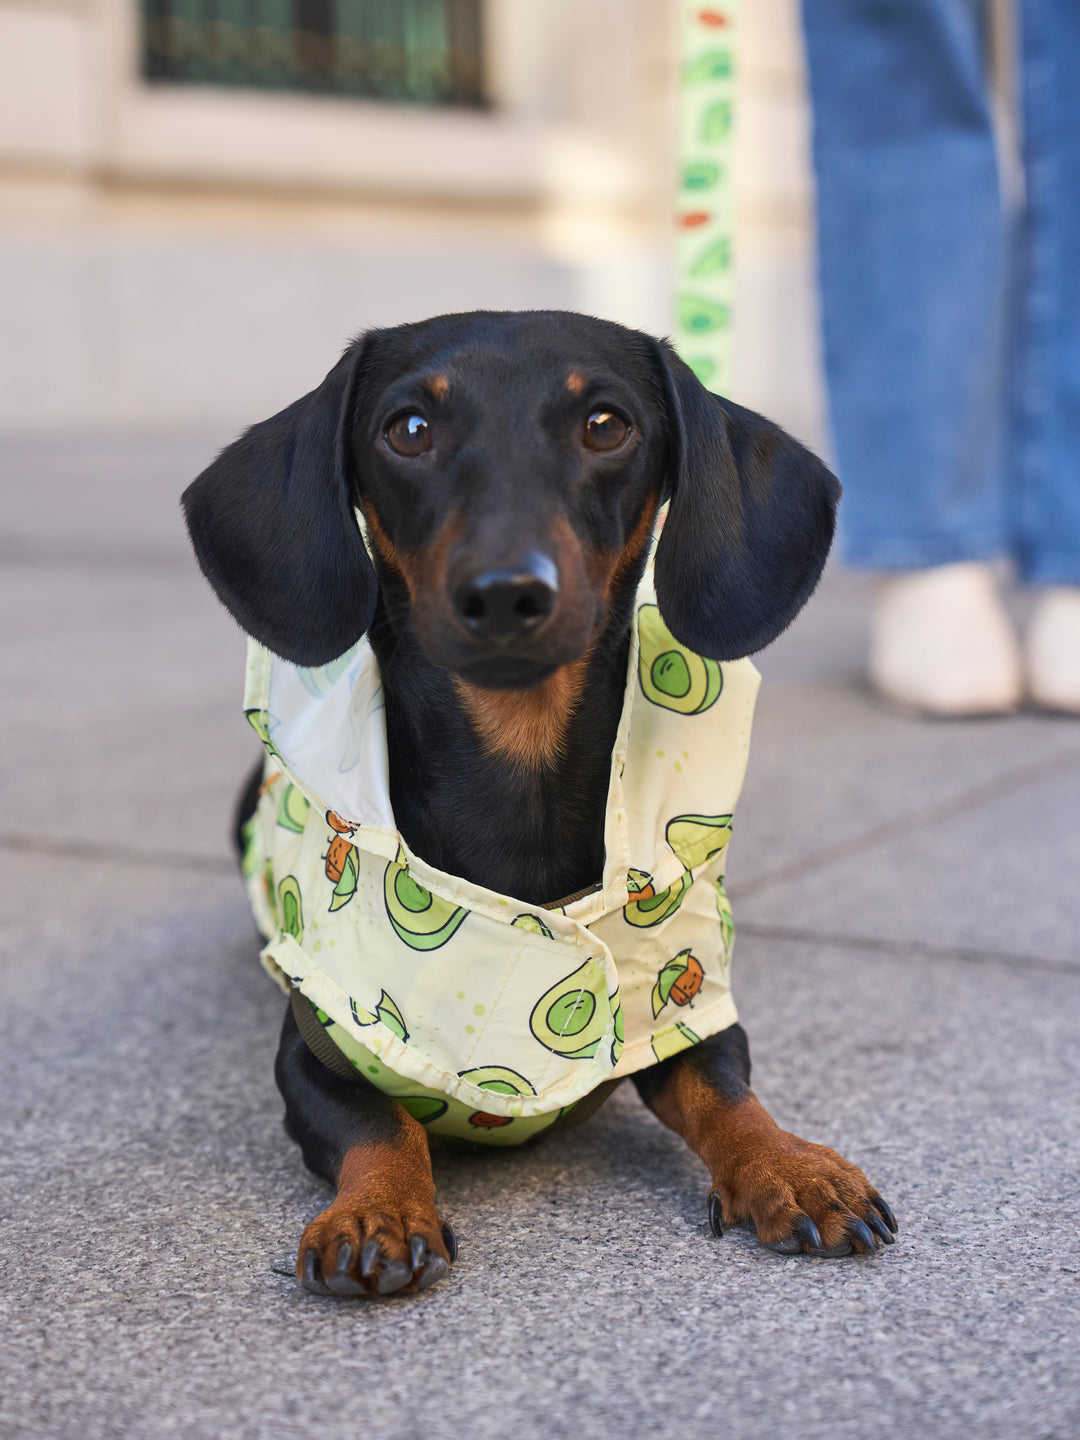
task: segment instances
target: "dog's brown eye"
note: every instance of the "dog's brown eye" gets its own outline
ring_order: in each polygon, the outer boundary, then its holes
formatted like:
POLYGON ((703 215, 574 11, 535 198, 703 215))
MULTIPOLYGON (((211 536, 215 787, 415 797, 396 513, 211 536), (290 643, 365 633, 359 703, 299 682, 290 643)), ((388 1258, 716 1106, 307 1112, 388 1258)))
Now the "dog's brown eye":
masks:
POLYGON ((401 456, 412 457, 425 453, 432 445, 431 430, 426 420, 418 414, 411 413, 397 417, 387 429, 386 438, 390 448, 401 456))
POLYGON ((584 443, 588 448, 601 452, 614 450, 624 442, 629 432, 629 425, 621 416, 614 412, 603 410, 597 410, 590 414, 585 424, 584 443))

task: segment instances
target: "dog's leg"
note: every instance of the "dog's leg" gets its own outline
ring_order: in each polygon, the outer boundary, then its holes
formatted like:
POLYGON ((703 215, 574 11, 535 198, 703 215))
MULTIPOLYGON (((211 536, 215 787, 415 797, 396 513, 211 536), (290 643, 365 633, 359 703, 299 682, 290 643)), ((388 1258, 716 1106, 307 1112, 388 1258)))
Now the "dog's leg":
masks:
POLYGON ((435 1208, 435 1190, 426 1135, 421 1125, 399 1104, 358 1076, 355 1082, 335 1075, 311 1053, 289 1009, 286 1013, 274 1074, 286 1104, 285 1129, 301 1147, 306 1166, 337 1189, 333 1203, 306 1227, 298 1250, 297 1275, 305 1289, 316 1293, 352 1296, 423 1290, 446 1275, 457 1249, 452 1230, 441 1223, 435 1208))
POLYGON ((862 1171, 828 1147, 810 1143, 780 1129, 750 1090, 750 1057, 746 1033, 739 1024, 633 1077, 643 1100, 664 1123, 681 1135, 709 1168, 711 1179, 708 1214, 714 1233, 721 1234, 721 1225, 752 1219, 761 1242, 782 1253, 806 1252, 835 1255, 873 1251, 879 1242, 891 1245, 897 1225, 887 1204, 870 1185, 862 1171))

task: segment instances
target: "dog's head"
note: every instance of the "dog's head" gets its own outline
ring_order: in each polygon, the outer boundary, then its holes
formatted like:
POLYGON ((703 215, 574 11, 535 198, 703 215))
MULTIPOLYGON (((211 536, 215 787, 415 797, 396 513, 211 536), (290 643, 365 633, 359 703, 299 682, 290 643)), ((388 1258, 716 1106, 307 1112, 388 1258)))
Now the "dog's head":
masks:
POLYGON ((608 622, 613 591, 641 560, 658 504, 671 500, 654 563, 659 607, 674 637, 699 654, 724 661, 760 650, 790 623, 818 581, 831 541, 839 486, 823 464, 769 421, 707 392, 667 344, 609 322, 560 312, 478 312, 373 332, 355 342, 316 390, 245 433, 193 482, 182 499, 200 567, 242 627, 280 656, 302 665, 326 664, 353 644, 372 622, 378 582, 353 513, 361 508, 376 555, 429 659, 481 688, 530 687, 582 655, 608 622))

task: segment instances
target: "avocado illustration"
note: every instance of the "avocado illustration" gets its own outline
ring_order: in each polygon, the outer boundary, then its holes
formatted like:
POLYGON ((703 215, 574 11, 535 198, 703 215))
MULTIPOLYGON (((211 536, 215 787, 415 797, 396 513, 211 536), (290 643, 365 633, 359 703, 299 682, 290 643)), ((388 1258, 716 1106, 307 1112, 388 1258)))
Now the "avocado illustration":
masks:
POLYGON ((309 803, 302 793, 295 785, 288 783, 283 790, 277 814, 277 825, 294 833, 303 833, 310 807, 309 803))
POLYGON ((269 755, 279 760, 283 759, 270 738, 269 725, 269 713, 265 710, 245 710, 245 717, 260 739, 269 755))
MULTIPOLYGON (((688 872, 684 872, 672 885, 658 894, 654 891, 650 876, 644 876, 650 883, 635 894, 630 889, 630 881, 628 877, 629 900, 623 911, 626 922, 638 928, 648 928, 659 924, 678 909, 693 879, 688 872)), ((637 871, 637 876, 642 876, 645 872, 637 871)))
POLYGON ((732 74, 732 52, 727 49, 717 49, 704 52, 692 57, 684 66, 682 79, 685 84, 705 83, 729 78, 732 74))
POLYGON ((412 1117, 422 1123, 428 1123, 441 1117, 449 1109, 446 1101, 433 1096, 398 1096, 397 1099, 412 1117))
POLYGON ((535 1090, 528 1080, 518 1072, 506 1067, 492 1066, 485 1066, 459 1072, 460 1078, 465 1079, 481 1089, 504 1095, 534 1095, 535 1090))
POLYGON ((692 870, 721 854, 727 845, 731 835, 733 817, 730 813, 716 816, 696 815, 682 815, 675 817, 667 824, 665 833, 668 844, 688 870, 692 870))
POLYGON ((705 110, 702 120, 701 138, 708 143, 716 142, 726 137, 731 132, 733 115, 731 102, 725 98, 712 104, 705 110))
POLYGON ((384 896, 386 909, 392 925, 399 938, 412 948, 425 951, 440 947, 452 937, 467 916, 467 911, 433 895, 410 876, 403 859, 403 850, 399 847, 396 859, 388 864, 384 878, 384 896))
POLYGON ((358 827, 354 822, 345 821, 333 811, 328 809, 325 813, 326 822, 337 834, 353 835, 358 827))
POLYGON ((639 607, 639 677, 643 694, 654 704, 681 714, 697 714, 709 708, 720 697, 723 681, 721 668, 718 662, 700 657, 680 644, 671 633, 662 618, 658 606, 649 602, 639 607))
POLYGON ((695 191, 699 191, 710 188, 716 184, 720 177, 720 168, 715 162, 709 161, 688 162, 683 168, 681 180, 683 188, 695 191))
POLYGON ((270 859, 265 859, 263 866, 262 880, 268 906, 275 925, 280 925, 280 914, 277 899, 277 892, 275 887, 273 867, 270 859))
POLYGON ((700 963, 687 948, 669 960, 660 971, 652 992, 652 1012, 655 1019, 670 999, 679 1007, 689 1004, 700 989, 705 974, 700 963))
POLYGON ((676 300, 677 321, 679 328, 692 334, 708 333, 724 329, 730 324, 730 312, 728 306, 712 301, 702 296, 683 293, 676 300))
POLYGON ((676 1024, 665 1028, 652 1037, 651 1046, 658 1061, 664 1060, 695 1044, 700 1043, 700 1037, 681 1021, 676 1024))
POLYGON ((588 959, 583 965, 548 990, 536 1004, 530 1017, 530 1027, 535 1038, 548 1049, 569 1059, 593 1058, 606 1030, 609 1008, 597 1006, 596 996, 588 986, 596 973, 597 962, 588 959))
POLYGON ((723 877, 714 882, 717 907, 720 919, 722 937, 726 956, 730 959, 733 944, 735 936, 735 927, 732 906, 727 895, 723 877))
POLYGON ((696 277, 714 275, 727 270, 731 262, 731 244, 729 236, 722 236, 706 246, 689 265, 689 273, 696 277))
POLYGON ((497 1115, 482 1111, 476 1111, 469 1115, 469 1123, 475 1127, 489 1129, 503 1127, 513 1122, 513 1117, 505 1115, 497 1115))
POLYGON ((290 875, 283 878, 278 887, 278 895, 280 911, 280 928, 299 942, 303 932, 303 921, 301 895, 298 883, 294 876, 290 875))
POLYGON ((617 1004, 613 1014, 614 1031, 611 1054, 612 1065, 617 1065, 624 1048, 625 1032, 624 1017, 621 1004, 617 1004))
POLYGON ((540 919, 536 914, 525 913, 518 916, 511 922, 513 926, 552 939, 552 932, 540 919))
MULTIPOLYGON (((346 840, 346 852, 333 894, 330 898, 330 910, 339 910, 351 900, 356 892, 357 881, 360 873, 356 858, 356 845, 350 845, 346 840)), ((327 874, 330 869, 330 857, 327 857, 327 874)))
POLYGON ((354 999, 350 998, 350 1011, 354 1022, 359 1026, 364 1026, 373 1025, 376 1021, 377 1017, 358 1005, 354 999))
POLYGON ((717 363, 710 357, 688 355, 685 362, 702 385, 708 386, 717 370, 717 363))
POLYGON ((354 1000, 350 1000, 350 1009, 354 1020, 358 1025, 367 1026, 380 1021, 403 1041, 408 1041, 409 1034, 399 1007, 386 991, 382 990, 373 1015, 358 1005, 354 1000))

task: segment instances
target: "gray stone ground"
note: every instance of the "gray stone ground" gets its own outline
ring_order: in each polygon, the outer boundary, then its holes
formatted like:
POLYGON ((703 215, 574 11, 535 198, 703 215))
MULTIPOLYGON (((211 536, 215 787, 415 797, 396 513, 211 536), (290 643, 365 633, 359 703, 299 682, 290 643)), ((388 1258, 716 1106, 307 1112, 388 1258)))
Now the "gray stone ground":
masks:
POLYGON ((1080 1013, 1080 723, 1040 716, 971 724, 922 724, 875 709, 857 680, 867 593, 861 580, 832 575, 801 622, 761 663, 767 677, 730 871, 741 935, 737 963, 739 1003, 754 1042, 758 1091, 783 1124, 841 1149, 870 1172, 901 1218, 899 1243, 875 1258, 780 1259, 739 1231, 717 1240, 706 1234, 704 1168, 624 1090, 583 1130, 522 1152, 438 1154, 440 1205, 460 1235, 461 1253, 449 1282, 420 1297, 367 1303, 305 1297, 290 1276, 299 1232, 327 1199, 284 1136, 270 1070, 282 1000, 255 966, 256 942, 224 840, 230 800, 253 745, 238 712, 242 640, 195 573, 177 522, 174 496, 211 452, 212 441, 100 437, 3 445, 3 927, 0 1435, 18 1437, 434 1437, 858 1437, 1071 1437, 1080 1431, 1077 1018, 1080 1013))

